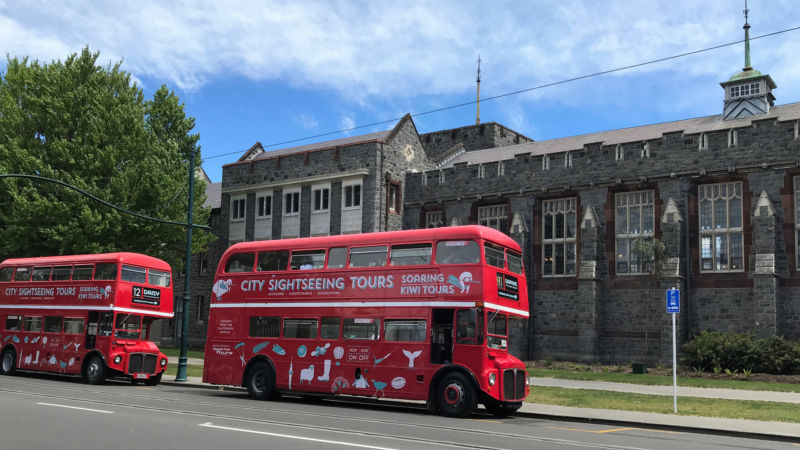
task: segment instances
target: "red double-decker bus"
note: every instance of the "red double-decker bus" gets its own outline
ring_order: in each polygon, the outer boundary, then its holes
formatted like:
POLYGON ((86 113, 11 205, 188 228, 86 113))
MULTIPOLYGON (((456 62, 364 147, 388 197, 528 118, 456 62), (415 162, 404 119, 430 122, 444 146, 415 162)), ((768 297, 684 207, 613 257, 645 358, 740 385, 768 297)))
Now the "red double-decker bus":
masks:
POLYGON ((467 416, 481 403, 498 416, 516 412, 529 392, 525 364, 508 352, 508 319, 529 317, 527 289, 519 245, 503 233, 480 225, 444 228, 240 243, 230 247, 221 258, 214 283, 205 353, 204 381, 215 384, 246 386, 252 398, 267 399, 281 392, 360 395, 428 401, 428 408, 449 416, 467 416))
POLYGON ((0 374, 11 374, 17 369, 81 375, 84 381, 91 384, 101 384, 110 376, 128 376, 132 382, 142 381, 150 386, 158 384, 167 365, 167 358, 150 339, 151 326, 156 319, 173 317, 171 269, 165 261, 136 253, 109 253, 105 254, 9 259, 0 263, 0 374))

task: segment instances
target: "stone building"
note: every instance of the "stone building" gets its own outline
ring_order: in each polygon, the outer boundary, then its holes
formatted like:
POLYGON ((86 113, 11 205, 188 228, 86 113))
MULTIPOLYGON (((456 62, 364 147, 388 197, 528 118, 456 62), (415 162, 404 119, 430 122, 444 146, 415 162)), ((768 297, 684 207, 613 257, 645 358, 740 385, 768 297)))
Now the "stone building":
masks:
POLYGON ((780 335, 800 339, 800 141, 800 104, 774 106, 775 81, 750 67, 748 46, 744 70, 721 83, 724 93, 723 114, 537 142, 494 122, 419 135, 410 116, 405 116, 392 130, 268 152, 257 143, 236 162, 223 167, 219 230, 222 250, 234 242, 480 223, 504 231, 522 245, 529 282, 531 319, 512 326, 512 352, 523 358, 552 357, 575 360, 632 361, 665 361, 671 358, 671 319, 665 311, 665 288, 681 288, 680 343, 704 329, 756 332, 760 336, 780 335), (664 244, 663 254, 652 250, 656 241, 664 244))

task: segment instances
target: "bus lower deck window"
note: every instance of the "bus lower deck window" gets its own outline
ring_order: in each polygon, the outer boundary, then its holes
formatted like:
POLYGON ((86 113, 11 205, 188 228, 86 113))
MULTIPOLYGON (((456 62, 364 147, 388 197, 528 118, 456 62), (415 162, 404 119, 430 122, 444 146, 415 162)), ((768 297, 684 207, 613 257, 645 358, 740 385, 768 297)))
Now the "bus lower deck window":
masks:
POLYGON ((380 324, 380 319, 364 318, 343 319, 343 335, 344 339, 364 340, 376 340, 379 338, 380 324))
POLYGON ((9 331, 20 331, 21 323, 21 316, 15 315, 9 315, 6 319, 5 329, 9 331))
POLYGON ((317 331, 318 323, 316 319, 284 319, 283 332, 285 338, 300 338, 313 339, 317 337, 317 331))
POLYGON ((338 339, 340 330, 340 322, 341 322, 339 317, 323 317, 321 323, 321 329, 320 338, 325 339, 338 339))

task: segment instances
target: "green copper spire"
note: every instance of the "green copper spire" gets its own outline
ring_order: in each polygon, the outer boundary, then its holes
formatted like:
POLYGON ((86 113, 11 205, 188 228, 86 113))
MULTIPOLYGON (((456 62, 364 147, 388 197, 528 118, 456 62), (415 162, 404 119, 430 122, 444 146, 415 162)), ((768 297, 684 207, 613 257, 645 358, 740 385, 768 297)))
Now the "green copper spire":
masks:
POLYGON ((743 70, 747 71, 752 69, 751 64, 750 56, 749 35, 749 30, 750 26, 748 22, 748 14, 749 10, 747 7, 747 1, 745 0, 745 8, 744 12, 745 16, 745 24, 743 28, 745 32, 745 66, 743 70))

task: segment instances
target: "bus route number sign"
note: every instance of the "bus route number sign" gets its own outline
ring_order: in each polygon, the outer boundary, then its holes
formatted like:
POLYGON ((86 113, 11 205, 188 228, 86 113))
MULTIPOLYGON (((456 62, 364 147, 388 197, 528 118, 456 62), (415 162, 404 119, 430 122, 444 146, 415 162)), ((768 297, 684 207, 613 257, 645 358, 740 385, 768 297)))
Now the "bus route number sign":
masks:
POLYGON ((152 306, 156 306, 160 305, 160 290, 152 288, 140 286, 132 286, 132 302, 135 303, 148 305, 152 306))

